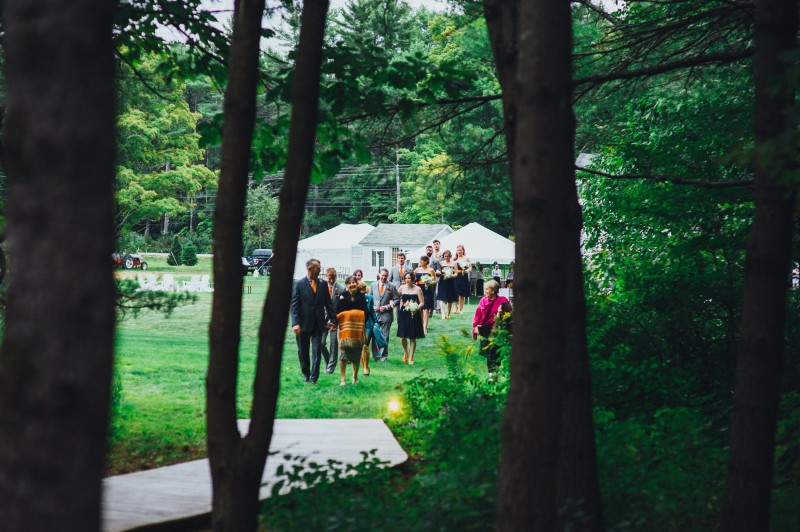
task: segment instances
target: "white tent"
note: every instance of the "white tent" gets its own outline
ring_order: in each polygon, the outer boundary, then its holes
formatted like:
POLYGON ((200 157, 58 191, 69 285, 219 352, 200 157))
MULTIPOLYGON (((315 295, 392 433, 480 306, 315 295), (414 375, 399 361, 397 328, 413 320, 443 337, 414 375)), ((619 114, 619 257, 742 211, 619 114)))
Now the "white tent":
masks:
MULTIPOLYGON (((478 223, 473 222, 452 233, 440 238, 441 250, 450 250, 455 257, 456 245, 461 244, 465 247, 466 255, 473 263, 479 262, 484 266, 491 266, 495 261, 501 264, 507 264, 515 260, 515 246, 514 242, 486 228, 478 223)), ((415 264, 419 261, 419 257, 425 254, 425 246, 408 253, 408 259, 415 264)))
POLYGON ((306 275, 305 262, 312 258, 320 260, 323 269, 321 276, 328 267, 335 267, 341 276, 350 273, 352 268, 352 248, 359 245, 360 241, 376 227, 369 224, 341 224, 333 228, 298 242, 297 254, 294 271, 294 278, 297 279, 306 275))

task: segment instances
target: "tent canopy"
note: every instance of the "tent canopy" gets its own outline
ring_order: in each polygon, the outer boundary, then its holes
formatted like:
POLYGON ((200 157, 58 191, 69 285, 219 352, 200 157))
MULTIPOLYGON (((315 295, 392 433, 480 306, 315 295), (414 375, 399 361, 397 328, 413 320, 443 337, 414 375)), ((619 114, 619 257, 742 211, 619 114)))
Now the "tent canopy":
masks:
POLYGON ((297 279, 306 275, 305 263, 309 259, 314 258, 319 260, 324 268, 333 267, 341 271, 350 271, 352 260, 352 247, 357 245, 368 234, 375 229, 371 224, 341 224, 333 228, 298 242, 297 252, 294 273, 294 278, 297 279))
MULTIPOLYGON (((479 262, 484 266, 493 264, 495 261, 501 264, 507 264, 515 260, 515 246, 514 242, 486 228, 478 223, 473 222, 450 234, 440 238, 442 251, 449 250, 455 255, 456 245, 461 244, 465 247, 466 255, 473 263, 479 262)), ((425 245, 409 253, 407 259, 414 263, 419 262, 419 257, 425 254, 425 245)))

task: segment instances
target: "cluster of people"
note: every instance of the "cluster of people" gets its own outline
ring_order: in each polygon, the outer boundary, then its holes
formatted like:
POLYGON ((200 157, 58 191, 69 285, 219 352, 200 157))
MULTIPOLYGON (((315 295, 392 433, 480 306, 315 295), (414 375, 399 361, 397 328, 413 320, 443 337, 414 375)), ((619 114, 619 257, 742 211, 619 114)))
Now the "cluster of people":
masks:
MULTIPOLYGON (((365 376, 370 375, 370 359, 384 363, 388 358, 391 329, 396 313, 397 331, 404 352, 402 362, 413 366, 418 339, 426 337, 431 317, 437 311, 444 321, 464 312, 465 299, 471 295, 470 273, 474 267, 461 243, 457 246, 455 256, 448 250, 440 251, 440 241, 434 240, 426 249, 426 254, 420 257, 416 269, 407 264, 405 253, 398 253, 397 264, 390 269, 381 268, 377 281, 368 286, 363 281, 363 271, 358 269, 345 279, 344 285, 337 282, 337 270, 328 267, 323 280, 319 278, 321 262, 313 258, 306 262, 307 276, 296 281, 292 293, 290 312, 292 329, 296 337, 301 370, 306 381, 316 385, 322 361, 326 373, 334 373, 338 362, 342 387, 347 384, 346 366, 353 365, 352 384, 357 383, 361 367, 365 376)), ((508 298, 498 295, 499 283, 494 279, 484 283, 484 295, 479 304, 473 320, 473 336, 480 337, 481 352, 487 359, 487 367, 491 373, 497 369, 497 356, 490 339, 498 313, 511 311, 508 298)))

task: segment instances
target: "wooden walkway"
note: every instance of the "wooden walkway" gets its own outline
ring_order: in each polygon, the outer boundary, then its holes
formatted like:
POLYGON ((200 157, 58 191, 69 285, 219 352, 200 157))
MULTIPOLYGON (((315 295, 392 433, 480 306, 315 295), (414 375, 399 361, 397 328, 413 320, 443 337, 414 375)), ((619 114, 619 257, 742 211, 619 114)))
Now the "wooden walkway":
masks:
MULTIPOLYGON (((208 460, 198 460, 166 467, 106 478, 103 482, 103 530, 109 532, 164 526, 176 527, 180 524, 202 523, 211 510, 211 484, 208 460)), ((276 480, 276 469, 282 464, 290 466, 293 462, 287 462, 285 455, 306 457, 309 461, 324 464, 330 459, 346 464, 356 464, 362 461, 362 453, 377 449, 376 457, 392 466, 404 463, 408 457, 383 421, 379 419, 277 419, 270 450, 279 454, 269 456, 262 480, 261 501, 269 496, 271 486, 276 480)), ((249 420, 239 420, 240 433, 246 433, 249 420)))

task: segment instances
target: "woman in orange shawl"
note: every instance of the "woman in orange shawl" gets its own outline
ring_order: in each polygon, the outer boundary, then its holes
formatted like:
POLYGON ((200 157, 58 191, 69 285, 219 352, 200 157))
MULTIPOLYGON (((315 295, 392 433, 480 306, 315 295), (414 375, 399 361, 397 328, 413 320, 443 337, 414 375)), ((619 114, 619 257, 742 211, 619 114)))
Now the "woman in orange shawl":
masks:
POLYGON ((334 308, 337 316, 339 349, 339 361, 341 381, 339 385, 346 386, 346 366, 348 362, 353 364, 354 369, 352 383, 356 384, 358 380, 359 366, 361 358, 362 348, 365 343, 365 323, 368 309, 365 297, 358 289, 358 280, 353 276, 348 276, 345 281, 346 290, 339 295, 334 302, 334 308))

